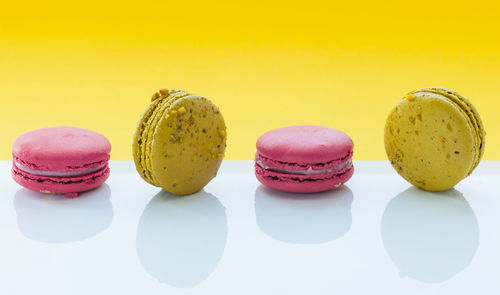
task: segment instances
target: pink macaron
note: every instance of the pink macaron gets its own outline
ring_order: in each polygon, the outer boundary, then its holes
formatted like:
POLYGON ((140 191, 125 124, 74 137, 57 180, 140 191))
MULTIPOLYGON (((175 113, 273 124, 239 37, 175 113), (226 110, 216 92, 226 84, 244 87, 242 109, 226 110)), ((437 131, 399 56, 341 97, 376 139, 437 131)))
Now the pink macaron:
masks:
POLYGON ((350 137, 341 131, 327 127, 303 125, 286 127, 272 130, 262 135, 257 142, 257 152, 255 162, 255 173, 258 180, 263 184, 271 188, 282 191, 302 193, 320 192, 337 188, 349 180, 353 174, 354 170, 352 163, 353 143, 350 137))
POLYGON ((63 126, 38 129, 23 134, 16 139, 13 144, 13 161, 12 176, 17 183, 28 189, 45 193, 64 194, 68 197, 76 197, 78 193, 90 190, 99 186, 108 178, 110 171, 108 165, 110 154, 111 146, 107 138, 100 134, 93 131, 74 127, 63 126))

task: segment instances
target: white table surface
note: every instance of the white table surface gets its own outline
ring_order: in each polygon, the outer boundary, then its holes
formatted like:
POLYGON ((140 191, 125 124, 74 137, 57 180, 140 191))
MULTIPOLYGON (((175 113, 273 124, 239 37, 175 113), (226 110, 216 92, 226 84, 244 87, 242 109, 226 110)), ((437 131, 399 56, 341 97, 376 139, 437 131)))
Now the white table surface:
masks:
POLYGON ((253 175, 253 161, 225 161, 217 177, 201 192, 191 196, 176 197, 144 182, 135 171, 132 162, 111 162, 111 175, 105 185, 76 199, 44 195, 21 188, 10 177, 11 162, 0 162, 0 281, 0 294, 149 294, 441 294, 500 294, 500 162, 483 162, 473 174, 450 191, 442 193, 429 193, 414 188, 397 175, 387 162, 355 162, 355 175, 345 186, 335 191, 312 195, 300 195, 277 192, 262 187, 253 175))

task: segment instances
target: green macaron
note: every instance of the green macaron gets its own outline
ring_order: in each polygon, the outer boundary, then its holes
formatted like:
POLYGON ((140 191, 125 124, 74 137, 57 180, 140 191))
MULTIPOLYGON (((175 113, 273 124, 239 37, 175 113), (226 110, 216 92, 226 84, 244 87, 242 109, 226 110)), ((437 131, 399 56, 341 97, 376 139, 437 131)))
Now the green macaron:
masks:
POLYGON ((172 193, 180 195, 190 194, 199 191, 216 175, 224 156, 226 144, 226 125, 218 107, 206 98, 178 90, 172 90, 162 89, 154 94, 151 102, 140 119, 134 135, 133 148, 133 156, 137 171, 145 181, 172 193))
POLYGON ((409 182, 422 189, 433 191, 443 191, 453 187, 464 178, 471 174, 481 160, 485 146, 485 131, 479 114, 475 108, 466 98, 454 91, 439 87, 431 87, 410 92, 396 105, 387 118, 384 137, 386 153, 392 165, 401 176, 409 182))

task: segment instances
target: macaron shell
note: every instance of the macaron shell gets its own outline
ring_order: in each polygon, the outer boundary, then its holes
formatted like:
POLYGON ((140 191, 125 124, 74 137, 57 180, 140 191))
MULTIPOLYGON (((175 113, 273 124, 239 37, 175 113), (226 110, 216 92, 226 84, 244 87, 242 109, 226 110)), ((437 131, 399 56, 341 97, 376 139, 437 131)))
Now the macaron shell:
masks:
POLYGON ((143 128, 141 132, 139 140, 134 142, 138 142, 138 152, 133 152, 137 155, 136 168, 147 182, 156 186, 160 186, 154 175, 151 172, 152 168, 150 159, 148 158, 151 154, 151 148, 155 131, 161 118, 168 112, 172 103, 182 98, 191 95, 185 92, 174 90, 167 90, 165 89, 161 95, 150 104, 150 106, 146 112, 150 113, 148 117, 144 119, 142 124, 143 128), (149 111, 152 107, 153 109, 149 111))
POLYGON ((13 158, 22 165, 35 170, 64 171, 84 170, 91 167, 105 164, 109 159, 109 154, 112 147, 106 137, 96 132, 85 129, 67 126, 53 127, 34 130, 21 135, 13 142, 13 158))
POLYGON ((159 186, 172 193, 180 195, 190 194, 201 190, 211 179, 215 177, 224 155, 226 144, 226 127, 222 116, 218 108, 206 98, 194 95, 190 95, 176 101, 169 107, 168 112, 163 115, 158 122, 152 138, 151 152, 146 154, 151 166, 151 171, 159 186))
POLYGON ((150 130, 157 127, 153 124, 154 120, 160 112, 169 101, 169 90, 164 95, 160 95, 153 100, 142 115, 134 136, 133 151, 133 155, 136 169, 144 180, 153 185, 159 186, 154 181, 149 169, 146 166, 146 147, 151 145, 151 141, 149 137, 150 133, 150 130))
POLYGON ((393 166, 400 175, 409 182, 416 186, 427 190, 438 191, 450 189, 470 173, 476 161, 477 154, 475 147, 477 136, 467 114, 455 103, 439 94, 431 92, 417 91, 405 99, 401 100, 393 110, 387 119, 385 129, 385 146, 387 155, 393 166))
POLYGON ((305 125, 299 126, 291 126, 272 130, 259 137, 256 145, 258 153, 267 158, 277 162, 281 162, 290 163, 296 166, 298 165, 307 166, 311 164, 331 162, 332 165, 342 163, 349 159, 352 155, 353 145, 351 138, 342 131, 322 126, 305 125))
POLYGON ((183 91, 170 91, 166 100, 158 106, 155 112, 154 118, 151 123, 150 127, 147 132, 148 133, 145 147, 145 151, 142 156, 147 170, 150 174, 153 182, 156 186, 161 186, 152 170, 152 163, 151 159, 152 151, 152 147, 155 135, 160 121, 171 112, 171 106, 176 102, 182 99, 192 96, 194 96, 183 91))
POLYGON ((77 193, 87 191, 97 187, 104 183, 109 176, 111 170, 107 166, 101 170, 84 176, 64 178, 60 177, 47 177, 32 175, 20 170, 15 165, 12 169, 12 176, 15 181, 22 186, 28 189, 44 193, 65 194, 71 194, 76 197, 77 193))
POLYGON ((442 95, 452 101, 460 107, 467 115, 474 131, 475 131, 475 140, 476 138, 475 147, 477 150, 476 156, 474 164, 472 168, 469 172, 469 176, 479 163, 484 153, 485 143, 485 139, 486 135, 482 121, 478 112, 474 106, 463 96, 456 92, 452 90, 441 87, 430 87, 421 89, 420 91, 430 92, 442 95))
POLYGON ((320 192, 335 189, 341 186, 351 178, 354 172, 354 167, 351 165, 345 169, 334 174, 316 175, 313 176, 286 174, 269 171, 262 168, 256 164, 255 167, 255 174, 258 180, 264 185, 277 190, 289 192, 304 193, 320 192))

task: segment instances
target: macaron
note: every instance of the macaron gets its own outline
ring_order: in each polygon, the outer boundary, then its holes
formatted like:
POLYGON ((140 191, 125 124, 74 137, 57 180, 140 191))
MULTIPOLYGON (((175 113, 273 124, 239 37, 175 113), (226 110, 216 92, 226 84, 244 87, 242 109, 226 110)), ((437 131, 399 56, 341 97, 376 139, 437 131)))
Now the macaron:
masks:
POLYGON ((108 178, 110 171, 108 165, 110 154, 111 146, 107 138, 100 134, 90 130, 66 126, 37 129, 23 134, 15 140, 12 147, 13 161, 12 176, 17 183, 28 189, 44 193, 64 194, 68 197, 77 197, 78 193, 90 190, 99 186, 108 178))
POLYGON ((386 153, 396 171, 406 180, 415 186, 425 190, 434 191, 441 191, 450 189, 473 172, 481 160, 485 147, 485 131, 479 114, 471 102, 457 92, 441 87, 429 87, 410 92, 396 105, 389 115, 386 121, 384 136, 386 153))
POLYGON ((258 180, 264 185, 277 190, 290 192, 305 193, 319 192, 337 188, 349 180, 353 174, 354 170, 352 162, 353 148, 353 143, 350 137, 342 131, 322 126, 303 125, 299 126, 291 126, 272 130, 263 134, 257 141, 257 151, 255 159, 255 174, 258 180))
POLYGON ((133 146, 133 156, 136 168, 141 177, 147 182, 174 194, 181 195, 192 194, 202 189, 209 181, 215 177, 223 159, 226 146, 226 126, 222 115, 218 107, 209 100, 203 97, 178 90, 163 89, 153 94, 150 104, 140 119, 134 135, 133 146))

